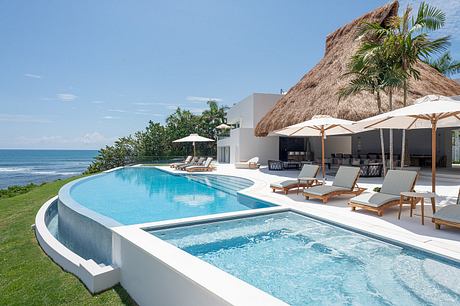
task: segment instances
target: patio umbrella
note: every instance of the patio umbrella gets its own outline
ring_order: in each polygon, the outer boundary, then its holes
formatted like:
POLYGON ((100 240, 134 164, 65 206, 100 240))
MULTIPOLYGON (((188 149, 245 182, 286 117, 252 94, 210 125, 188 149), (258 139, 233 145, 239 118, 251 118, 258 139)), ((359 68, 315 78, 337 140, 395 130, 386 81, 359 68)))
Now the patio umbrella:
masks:
POLYGON ((317 115, 312 117, 312 119, 293 125, 287 127, 276 131, 274 133, 279 135, 292 136, 321 136, 322 158, 322 174, 324 180, 325 174, 325 160, 324 153, 325 149, 324 140, 327 135, 331 135, 350 134, 355 132, 352 128, 353 121, 344 120, 325 115, 317 115))
POLYGON ((221 124, 214 128, 224 130, 228 129, 232 129, 230 128, 232 127, 224 123, 221 124))
POLYGON ((375 128, 415 129, 431 128, 432 164, 432 191, 435 192, 436 172, 436 129, 439 127, 453 127, 460 126, 460 101, 452 98, 434 95, 429 95, 416 100, 414 104, 406 107, 365 119, 359 122, 358 125, 364 125, 364 129, 375 128))
POLYGON ((196 152, 195 149, 195 143, 198 142, 212 142, 215 140, 200 136, 197 134, 190 134, 190 135, 180 139, 174 140, 173 143, 190 142, 192 142, 193 146, 193 151, 194 157, 196 152))

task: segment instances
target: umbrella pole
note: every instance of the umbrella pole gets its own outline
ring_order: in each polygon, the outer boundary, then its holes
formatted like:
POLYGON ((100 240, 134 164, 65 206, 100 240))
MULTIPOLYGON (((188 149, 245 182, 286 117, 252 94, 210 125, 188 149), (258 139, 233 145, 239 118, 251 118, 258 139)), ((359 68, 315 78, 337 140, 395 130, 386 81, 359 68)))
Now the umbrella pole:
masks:
POLYGON ((193 156, 195 157, 196 156, 195 143, 196 142, 192 142, 193 146, 193 156))
POLYGON ((437 121, 433 116, 432 123, 432 192, 435 192, 436 190, 436 131, 437 121))
POLYGON ((321 127, 321 132, 322 148, 322 168, 323 182, 325 178, 325 158, 324 153, 325 149, 324 140, 324 127, 321 127))

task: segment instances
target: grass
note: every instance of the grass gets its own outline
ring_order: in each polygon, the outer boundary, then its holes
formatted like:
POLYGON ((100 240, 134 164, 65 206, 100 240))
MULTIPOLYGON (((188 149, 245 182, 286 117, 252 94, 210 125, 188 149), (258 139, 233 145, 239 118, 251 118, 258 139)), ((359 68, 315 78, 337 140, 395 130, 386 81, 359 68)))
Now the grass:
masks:
POLYGON ((6 198, 0 198, 0 305, 111 305, 134 305, 133 301, 120 285, 97 295, 91 295, 84 285, 73 275, 64 271, 45 254, 38 244, 31 226, 35 220, 35 216, 42 204, 57 194, 60 187, 73 179, 67 179, 44 184, 30 189, 21 194, 6 198))

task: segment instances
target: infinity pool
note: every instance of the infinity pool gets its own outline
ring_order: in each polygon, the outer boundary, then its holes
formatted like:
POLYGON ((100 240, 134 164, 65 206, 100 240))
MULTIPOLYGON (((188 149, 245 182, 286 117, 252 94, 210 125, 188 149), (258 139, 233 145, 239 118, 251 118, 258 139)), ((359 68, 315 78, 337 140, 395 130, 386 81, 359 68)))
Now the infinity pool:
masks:
POLYGON ((125 225, 198 216, 246 210, 273 206, 267 203, 252 200, 246 197, 238 195, 237 191, 253 185, 252 181, 241 178, 215 175, 173 175, 155 168, 137 167, 118 169, 117 170, 80 181, 70 188, 70 197, 81 205, 125 225))
POLYGON ((292 305, 460 305, 460 268, 456 265, 439 260, 429 254, 397 246, 328 224, 291 212, 285 212, 261 216, 168 229, 151 231, 152 234, 279 298, 292 305))

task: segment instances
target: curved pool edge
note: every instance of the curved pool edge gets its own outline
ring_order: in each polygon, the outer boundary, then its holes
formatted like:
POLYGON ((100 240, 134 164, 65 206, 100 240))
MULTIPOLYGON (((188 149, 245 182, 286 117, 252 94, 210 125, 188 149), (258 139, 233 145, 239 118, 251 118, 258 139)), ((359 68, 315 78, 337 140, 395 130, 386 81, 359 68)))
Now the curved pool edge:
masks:
POLYGON ((67 248, 52 235, 48 229, 46 220, 48 212, 52 205, 57 205, 58 199, 57 195, 43 204, 36 215, 34 228, 37 241, 44 252, 56 263, 64 270, 73 274, 79 278, 91 293, 97 293, 108 289, 119 283, 120 277, 120 269, 112 265, 99 265, 92 259, 85 259, 67 248))

